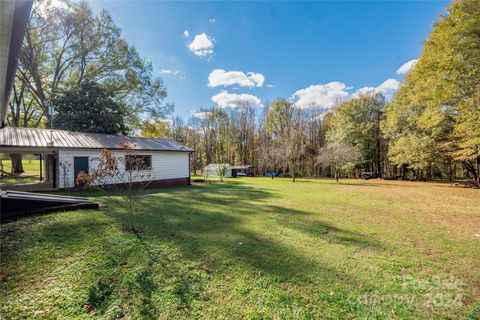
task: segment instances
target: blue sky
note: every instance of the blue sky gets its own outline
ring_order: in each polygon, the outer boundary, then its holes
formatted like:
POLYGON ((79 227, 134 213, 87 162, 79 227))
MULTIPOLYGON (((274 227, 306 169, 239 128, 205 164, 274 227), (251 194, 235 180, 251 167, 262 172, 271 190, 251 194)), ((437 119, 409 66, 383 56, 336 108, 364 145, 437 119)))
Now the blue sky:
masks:
POLYGON ((254 104, 263 105, 279 97, 291 98, 301 106, 329 110, 334 103, 348 99, 359 91, 377 90, 391 96, 405 74, 396 72, 403 64, 417 58, 421 51, 422 43, 431 31, 435 22, 449 3, 441 1, 417 2, 410 1, 394 2, 170 2, 144 1, 96 1, 89 4, 96 10, 103 8, 109 11, 117 25, 122 29, 122 36, 135 47, 142 57, 151 59, 157 76, 162 77, 168 91, 168 101, 175 103, 175 114, 187 119, 196 111, 216 106, 233 107, 243 101, 254 104))

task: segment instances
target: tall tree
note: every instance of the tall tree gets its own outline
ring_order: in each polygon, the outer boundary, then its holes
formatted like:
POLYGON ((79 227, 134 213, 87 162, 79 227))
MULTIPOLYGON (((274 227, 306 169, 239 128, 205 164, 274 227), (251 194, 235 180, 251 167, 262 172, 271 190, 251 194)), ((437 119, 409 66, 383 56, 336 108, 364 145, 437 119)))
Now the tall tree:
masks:
POLYGON ((364 170, 373 171, 382 177, 382 167, 383 139, 380 129, 380 123, 383 117, 385 101, 384 95, 378 93, 376 94, 369 93, 352 99, 340 105, 336 110, 329 129, 327 133, 327 140, 332 143, 345 142, 358 148, 362 155, 364 170))
POLYGON ((478 123, 480 123, 479 101, 480 83, 480 0, 458 0, 452 2, 447 15, 437 22, 433 31, 426 41, 421 55, 414 69, 408 75, 392 103, 386 107, 386 120, 384 124, 384 132, 392 141, 391 156, 398 165, 420 163, 431 166, 439 162, 461 161, 469 172, 475 184, 480 185, 479 171, 480 167, 480 136, 478 123), (395 155, 403 153, 408 154, 412 157, 402 159, 395 155), (423 145, 422 152, 416 153, 415 149, 419 148, 417 141, 423 145))
POLYGON ((304 121, 301 110, 293 106, 292 113, 292 117, 289 122, 290 122, 288 128, 284 134, 281 139, 281 148, 288 166, 290 173, 292 177, 292 181, 295 182, 298 168, 299 168, 300 162, 303 158, 305 154, 306 147, 305 146, 306 141, 304 131, 303 133, 304 125, 304 121))
MULTIPOLYGON (((160 79, 153 77, 153 69, 150 61, 141 59, 135 49, 121 38, 119 29, 105 9, 96 16, 85 2, 75 2, 61 1, 55 6, 52 0, 37 0, 34 5, 18 60, 15 86, 10 101, 9 123, 13 126, 30 126, 34 127, 46 125, 51 128, 53 114, 49 109, 60 95, 71 90, 78 90, 84 83, 95 82, 103 87, 116 103, 123 109, 124 121, 131 127, 139 127, 142 117, 153 119, 163 118, 173 110, 173 105, 162 102, 168 94, 160 79)), ((22 156, 12 155, 12 167, 16 173, 22 173, 21 162, 22 156)))
POLYGON ((285 136, 289 128, 291 119, 292 119, 294 111, 294 104, 284 99, 278 99, 270 104, 265 118, 265 126, 267 131, 271 134, 274 139, 279 138, 285 136))
POLYGON ((11 98, 9 102, 9 111, 7 120, 10 127, 36 127, 42 124, 43 116, 42 112, 36 107, 35 102, 31 94, 26 85, 17 79, 13 86, 12 94, 11 98))
POLYGON ((163 120, 155 120, 153 121, 145 120, 142 125, 140 134, 142 137, 153 138, 171 138, 173 135, 170 125, 169 121, 163 120))
POLYGON ((234 130, 235 144, 237 148, 236 150, 237 157, 236 159, 238 163, 245 164, 253 164, 254 162, 255 122, 255 106, 250 105, 248 102, 241 102, 234 110, 232 116, 232 123, 234 130))
POLYGON ((316 157, 318 156, 318 150, 324 146, 325 144, 326 127, 323 122, 324 116, 322 110, 314 109, 306 110, 303 112, 304 116, 304 122, 306 139, 305 148, 305 160, 309 162, 305 164, 305 174, 318 177, 320 174, 320 166, 317 165, 316 157))
POLYGON ((78 89, 70 90, 63 94, 58 96, 53 102, 56 112, 54 119, 55 127, 61 129, 73 131, 97 133, 118 134, 127 134, 128 129, 125 125, 124 116, 124 111, 119 104, 112 99, 112 96, 107 93, 105 89, 93 82, 83 82, 78 89))
POLYGON ((147 115, 151 118, 162 118, 172 110, 172 105, 162 103, 167 94, 161 80, 153 77, 153 70, 150 61, 141 59, 135 49, 121 38, 119 29, 104 9, 96 16, 85 2, 63 2, 61 7, 52 5, 51 0, 40 0, 35 3, 20 54, 17 73, 19 80, 30 92, 35 104, 47 118, 47 124, 52 120, 48 108, 60 93, 80 87, 82 83, 95 82, 103 86, 124 109, 130 126, 137 126, 142 115, 147 115))
MULTIPOLYGON (((12 96, 9 102, 9 111, 7 121, 10 126, 17 127, 37 127, 41 122, 43 118, 43 114, 36 106, 31 94, 24 83, 23 83, 17 79, 13 85, 12 96)), ((11 171, 12 174, 20 174, 24 172, 22 161, 22 154, 17 154, 11 153, 10 158, 12 166, 11 171)))
POLYGON ((187 125, 186 130, 186 139, 185 143, 193 149, 190 160, 191 160, 191 168, 193 173, 197 175, 197 172, 203 168, 203 164, 201 143, 202 139, 199 131, 193 127, 187 125))
POLYGON ((299 172, 301 162, 304 158, 306 151, 306 136, 304 131, 306 123, 302 110, 298 108, 292 103, 283 99, 279 99, 269 104, 264 120, 264 136, 261 140, 266 144, 261 155, 261 163, 268 168, 272 166, 267 164, 269 162, 283 168, 284 173, 289 172, 294 183, 299 172))

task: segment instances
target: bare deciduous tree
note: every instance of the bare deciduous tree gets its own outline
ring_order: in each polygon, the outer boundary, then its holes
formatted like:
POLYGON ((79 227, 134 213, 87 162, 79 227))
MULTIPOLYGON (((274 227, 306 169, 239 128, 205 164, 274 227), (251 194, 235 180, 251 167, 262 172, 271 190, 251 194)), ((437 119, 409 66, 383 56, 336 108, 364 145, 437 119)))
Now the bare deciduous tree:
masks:
POLYGON ((319 155, 316 160, 324 166, 329 166, 334 174, 335 179, 338 182, 340 174, 341 174, 346 170, 354 168, 356 162, 361 158, 361 154, 359 150, 355 147, 344 142, 340 142, 338 143, 330 144, 320 150, 319 155))
POLYGON ((139 231, 135 226, 135 215, 138 203, 150 183, 153 172, 150 162, 144 156, 138 155, 134 145, 124 142, 120 144, 121 151, 119 156, 110 150, 102 149, 100 157, 92 160, 96 162, 95 169, 92 173, 88 174, 81 171, 76 179, 76 185, 83 185, 103 191, 110 202, 126 212, 128 214, 129 224, 128 230, 135 233, 139 231))
POLYGON ((295 107, 293 110, 288 128, 285 131, 285 135, 281 138, 282 144, 282 148, 284 152, 284 158, 287 163, 290 172, 292 177, 292 181, 295 182, 297 170, 299 163, 305 154, 305 135, 303 131, 304 123, 302 116, 301 110, 295 107))

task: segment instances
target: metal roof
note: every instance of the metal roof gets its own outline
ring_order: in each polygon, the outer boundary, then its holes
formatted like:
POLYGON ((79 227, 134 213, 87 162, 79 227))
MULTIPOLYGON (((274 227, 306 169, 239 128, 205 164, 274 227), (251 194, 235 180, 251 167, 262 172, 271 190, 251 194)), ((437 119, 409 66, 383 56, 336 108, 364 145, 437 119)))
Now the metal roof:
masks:
POLYGON ((246 169, 251 168, 254 166, 250 165, 234 165, 233 164, 232 169, 246 169))
POLYGON ((210 163, 203 169, 206 170, 217 170, 224 166, 228 167, 227 168, 227 170, 232 168, 231 167, 230 164, 224 164, 210 163))
POLYGON ((136 150, 168 151, 175 151, 190 152, 194 150, 180 144, 174 140, 170 139, 145 138, 106 134, 88 133, 59 130, 30 128, 23 128, 5 127, 0 129, 0 148, 7 147, 13 148, 17 147, 46 148, 96 149, 120 149, 120 143, 125 142, 130 143, 136 150))

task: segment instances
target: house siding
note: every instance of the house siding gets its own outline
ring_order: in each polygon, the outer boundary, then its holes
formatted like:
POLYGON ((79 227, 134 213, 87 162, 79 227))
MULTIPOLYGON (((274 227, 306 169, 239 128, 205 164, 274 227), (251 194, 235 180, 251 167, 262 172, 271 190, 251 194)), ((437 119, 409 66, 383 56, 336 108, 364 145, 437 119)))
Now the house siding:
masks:
MULTIPOLYGON (((159 151, 137 151, 136 154, 141 155, 152 155, 152 174, 149 178, 149 180, 158 182, 154 185, 161 185, 161 181, 165 181, 166 185, 170 185, 172 181, 178 181, 181 185, 184 181, 188 182, 189 174, 189 152, 159 151)), ((61 150, 58 151, 58 163, 59 167, 58 172, 58 184, 59 188, 69 188, 74 187, 75 183, 74 170, 73 165, 74 161, 74 157, 89 157, 89 172, 91 173, 97 166, 97 160, 100 156, 100 150, 61 150)), ((115 157, 123 157, 124 153, 120 151, 113 151, 115 157)), ((125 170, 125 162, 119 161, 119 170, 125 170)), ((111 181, 112 184, 118 183, 122 183, 122 181, 111 181)))

